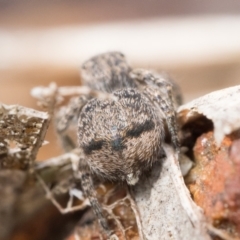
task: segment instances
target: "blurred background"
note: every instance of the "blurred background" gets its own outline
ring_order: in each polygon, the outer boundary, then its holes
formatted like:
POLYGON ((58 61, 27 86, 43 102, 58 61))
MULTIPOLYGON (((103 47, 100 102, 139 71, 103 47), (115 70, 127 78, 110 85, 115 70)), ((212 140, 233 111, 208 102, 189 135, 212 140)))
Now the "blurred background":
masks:
MULTIPOLYGON (((96 54, 111 50, 123 51, 132 66, 168 71, 182 88, 185 102, 215 90, 240 84, 240 0, 203 0, 199 1, 185 0, 161 0, 90 0, 53 0, 32 1, 26 0, 0 0, 0 102, 7 104, 17 104, 38 109, 35 100, 30 95, 31 88, 40 85, 47 85, 54 80, 59 85, 80 85, 79 67, 83 61, 96 54)), ((42 148, 38 157, 41 160, 58 155, 61 151, 52 127, 46 137, 50 143, 42 148)))

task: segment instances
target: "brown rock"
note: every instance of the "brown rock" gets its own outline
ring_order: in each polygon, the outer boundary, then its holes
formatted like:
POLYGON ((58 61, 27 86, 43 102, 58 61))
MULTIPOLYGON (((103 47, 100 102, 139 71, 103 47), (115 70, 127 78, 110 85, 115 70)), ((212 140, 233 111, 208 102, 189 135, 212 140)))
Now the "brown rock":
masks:
POLYGON ((226 230, 234 235, 240 235, 240 139, 240 133, 239 131, 224 138, 219 148, 216 145, 214 139, 213 132, 211 131, 201 135, 197 140, 193 150, 196 166, 191 171, 188 176, 187 181, 190 182, 189 188, 195 202, 203 209, 206 216, 215 226, 218 226, 226 230))

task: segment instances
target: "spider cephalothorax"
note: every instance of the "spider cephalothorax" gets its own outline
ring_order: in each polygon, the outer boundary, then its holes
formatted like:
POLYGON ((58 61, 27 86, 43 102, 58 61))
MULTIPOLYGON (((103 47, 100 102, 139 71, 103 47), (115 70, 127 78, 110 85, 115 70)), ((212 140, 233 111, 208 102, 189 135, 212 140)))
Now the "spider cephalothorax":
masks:
POLYGON ((94 57, 84 63, 81 68, 81 74, 82 80, 84 85, 86 85, 95 90, 99 90, 105 92, 112 92, 115 90, 124 88, 129 87, 135 87, 137 86, 135 81, 129 77, 129 73, 131 70, 130 66, 127 63, 123 54, 119 52, 111 52, 109 53, 101 54, 94 57))

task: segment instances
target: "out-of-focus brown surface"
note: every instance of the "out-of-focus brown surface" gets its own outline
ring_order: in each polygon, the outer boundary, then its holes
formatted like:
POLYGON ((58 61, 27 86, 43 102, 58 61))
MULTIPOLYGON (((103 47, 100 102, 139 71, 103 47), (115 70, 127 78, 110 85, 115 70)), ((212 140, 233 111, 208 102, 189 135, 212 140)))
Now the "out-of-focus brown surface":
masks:
MULTIPOLYGON (((53 67, 46 67, 41 66, 27 69, 9 69, 0 71, 0 101, 7 104, 17 104, 36 109, 43 110, 37 106, 37 102, 30 94, 31 88, 38 86, 48 86, 50 82, 56 82, 59 86, 68 85, 80 85, 80 78, 78 73, 78 69, 65 69, 53 67)), ((52 123, 48 132, 45 140, 49 141, 49 144, 43 146, 40 150, 38 154, 37 159, 42 160, 61 154, 62 150, 59 143, 52 123)))
POLYGON ((182 16, 188 14, 194 15, 203 14, 238 14, 240 11, 240 2, 235 0, 230 0, 226 1, 222 0, 214 0, 210 1, 206 0, 199 1, 183 0, 180 2, 177 0, 168 1, 166 0, 162 1, 154 0, 149 1, 143 0, 119 0, 115 1, 107 0, 90 1, 86 0, 74 1, 76 0, 62 1, 26 1, 0 0, 0 26, 7 27, 43 27, 57 25, 63 25, 83 23, 95 23, 111 21, 126 21, 126 20, 143 18, 156 17, 182 16))

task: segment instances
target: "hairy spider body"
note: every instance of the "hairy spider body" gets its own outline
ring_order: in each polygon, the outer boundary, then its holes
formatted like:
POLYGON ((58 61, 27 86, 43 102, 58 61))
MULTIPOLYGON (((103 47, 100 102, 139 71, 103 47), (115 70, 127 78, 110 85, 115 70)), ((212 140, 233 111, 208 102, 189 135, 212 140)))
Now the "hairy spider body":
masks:
POLYGON ((130 89, 118 90, 113 93, 116 100, 113 99, 101 101, 96 99, 89 101, 82 110, 79 117, 78 130, 78 137, 80 146, 83 150, 90 167, 97 175, 109 180, 118 181, 126 181, 130 184, 135 184, 141 172, 152 166, 153 161, 156 161, 161 151, 161 145, 164 135, 163 124, 162 120, 158 115, 156 109, 151 106, 151 103, 147 97, 140 93, 136 89, 128 88, 130 89))
POLYGON ((81 73, 83 84, 94 91, 94 97, 90 96, 82 96, 73 100, 65 110, 68 114, 60 114, 64 117, 59 118, 58 123, 58 131, 67 145, 70 145, 68 136, 63 132, 69 127, 69 123, 78 116, 78 137, 79 147, 82 153, 79 162, 79 172, 78 176, 82 183, 82 187, 86 195, 90 201, 93 209, 101 225, 110 237, 109 228, 101 207, 97 200, 96 194, 94 190, 91 173, 95 173, 98 176, 113 181, 119 181, 126 182, 130 185, 136 184, 139 178, 144 171, 151 168, 152 164, 160 159, 163 153, 162 144, 164 140, 166 128, 165 122, 172 141, 172 144, 176 151, 179 151, 179 145, 176 122, 175 107, 181 103, 181 97, 178 89, 167 76, 140 69, 131 69, 127 63, 123 54, 116 52, 110 52, 93 57, 82 65, 81 69, 81 73), (106 97, 103 99, 101 93, 105 93, 106 97))

